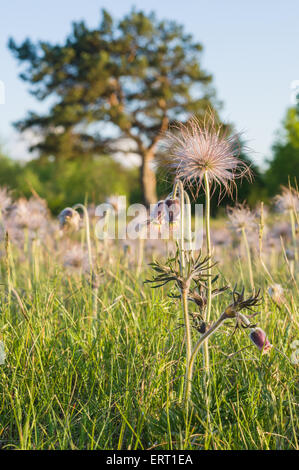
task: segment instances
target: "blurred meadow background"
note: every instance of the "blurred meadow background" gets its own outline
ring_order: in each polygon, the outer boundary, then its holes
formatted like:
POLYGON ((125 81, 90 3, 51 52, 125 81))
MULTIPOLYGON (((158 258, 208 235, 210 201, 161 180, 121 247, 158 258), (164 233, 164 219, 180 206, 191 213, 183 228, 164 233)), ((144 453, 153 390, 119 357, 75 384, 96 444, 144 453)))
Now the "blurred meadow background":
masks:
POLYGON ((298 5, 292 1, 272 2, 202 1, 122 1, 52 2, 46 6, 34 0, 15 0, 1 7, 0 28, 0 449, 131 449, 298 450, 298 381, 299 337, 298 333, 299 133, 298 5), (124 214, 118 196, 126 196, 128 204, 140 203, 153 208, 141 225, 141 231, 154 226, 157 240, 97 238, 96 223, 106 226, 111 218, 124 214), (202 251, 187 249, 183 242, 161 237, 166 222, 183 233, 194 227, 194 203, 204 204, 202 251), (187 202, 188 225, 184 228, 181 218, 183 202, 187 202), (106 212, 99 217, 95 207, 105 202, 106 212))

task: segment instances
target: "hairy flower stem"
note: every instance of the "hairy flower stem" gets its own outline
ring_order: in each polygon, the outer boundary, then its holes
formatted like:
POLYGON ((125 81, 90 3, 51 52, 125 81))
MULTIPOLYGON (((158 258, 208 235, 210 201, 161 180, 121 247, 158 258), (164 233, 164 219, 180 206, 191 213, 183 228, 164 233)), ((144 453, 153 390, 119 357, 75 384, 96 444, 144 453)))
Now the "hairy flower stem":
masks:
POLYGON ((182 289, 181 297, 182 295, 182 307, 183 311, 185 328, 186 340, 186 374, 187 374, 190 361, 191 357, 192 347, 191 332, 189 316, 188 309, 188 301, 189 287, 187 286, 182 289))
POLYGON ((92 256, 91 243, 90 230, 89 217, 88 212, 86 208, 83 204, 77 203, 79 204, 74 205, 73 208, 75 210, 79 209, 79 208, 83 211, 85 224, 86 241, 87 243, 88 255, 90 271, 92 271, 92 256))
POLYGON ((5 264, 7 280, 8 291, 9 295, 9 300, 10 298, 12 286, 11 273, 10 253, 10 243, 8 233, 7 231, 5 234, 5 264))
POLYGON ((142 267, 144 255, 144 245, 145 241, 144 239, 144 235, 141 233, 138 239, 138 255, 136 273, 137 278, 140 274, 142 267))
POLYGON ((184 276, 185 266, 185 243, 184 222, 184 190, 183 185, 181 181, 179 181, 180 206, 180 247, 179 251, 180 253, 180 263, 181 275, 184 276))
MULTIPOLYGON (((90 226, 89 217, 87 209, 84 204, 78 203, 73 206, 73 209, 76 210, 80 208, 83 211, 85 224, 85 230, 87 246, 88 254, 89 265, 90 275, 90 283, 92 284, 93 269, 92 256, 91 242, 90 231, 90 226)), ((97 293, 98 289, 96 288, 92 288, 92 317, 96 319, 97 313, 97 293)))
POLYGON ((294 256, 296 263, 298 260, 297 246, 296 239, 296 229, 295 218, 293 210, 291 208, 290 212, 291 226, 292 231, 292 235, 294 250, 294 256))
MULTIPOLYGON (((206 235, 207 251, 207 255, 209 258, 211 264, 211 258, 212 252, 211 245, 210 222, 210 189, 208 176, 207 171, 204 176, 205 190, 205 219, 206 235)), ((209 322, 211 313, 212 293, 212 285, 211 268, 210 266, 207 273, 208 275, 208 283, 207 300, 206 321, 209 322)), ((208 344, 207 340, 204 344, 204 349, 203 353, 204 361, 204 367, 205 371, 209 371, 209 351, 208 344)))
POLYGON ((215 333, 224 321, 228 318, 225 312, 223 312, 217 321, 213 323, 209 330, 204 333, 199 339, 196 344, 192 352, 188 370, 186 379, 185 396, 185 401, 189 403, 191 393, 192 379, 193 375, 193 371, 195 360, 201 346, 207 342, 209 337, 215 333))
MULTIPOLYGON (((187 378, 192 349, 192 343, 190 322, 188 310, 188 305, 189 283, 186 283, 181 290, 181 299, 184 322, 185 329, 186 347, 186 373, 185 377, 187 378)), ((185 193, 183 185, 181 181, 179 181, 178 186, 180 198, 180 242, 179 246, 180 260, 180 268, 181 276, 184 277, 185 275, 186 256, 185 249, 185 242, 184 211, 185 193)), ((189 400, 185 401, 186 409, 187 414, 188 412, 188 404, 189 400)), ((185 397, 186 395, 186 390, 187 382, 185 379, 185 397)), ((177 190, 175 188, 174 192, 177 190)))
POLYGON ((250 281, 252 291, 254 291, 255 288, 254 283, 252 265, 250 249, 248 242, 247 236, 246 234, 245 227, 242 227, 242 233, 246 251, 247 255, 248 265, 250 281))

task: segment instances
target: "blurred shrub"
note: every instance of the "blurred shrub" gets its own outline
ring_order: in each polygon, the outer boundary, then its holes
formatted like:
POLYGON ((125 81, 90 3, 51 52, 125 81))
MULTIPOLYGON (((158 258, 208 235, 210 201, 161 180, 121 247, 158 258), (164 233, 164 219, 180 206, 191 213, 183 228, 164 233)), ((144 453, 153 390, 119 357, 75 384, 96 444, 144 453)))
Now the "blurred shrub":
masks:
POLYGON ((32 160, 22 165, 0 154, 0 185, 13 189, 16 197, 23 196, 29 197, 34 191, 41 197, 46 199, 52 212, 56 213, 66 206, 85 201, 87 197, 89 202, 97 204, 103 202, 110 194, 122 194, 127 196, 132 203, 130 195, 136 193, 135 198, 139 198, 138 189, 138 169, 128 169, 108 157, 102 157, 93 161, 64 161, 57 163, 50 160, 32 160))
POLYGON ((272 196, 279 192, 280 185, 284 185, 287 186, 289 182, 294 183, 295 181, 299 182, 299 126, 298 111, 294 108, 290 108, 287 113, 284 123, 284 131, 282 137, 272 146, 273 156, 269 162, 269 167, 265 175, 268 192, 272 196))

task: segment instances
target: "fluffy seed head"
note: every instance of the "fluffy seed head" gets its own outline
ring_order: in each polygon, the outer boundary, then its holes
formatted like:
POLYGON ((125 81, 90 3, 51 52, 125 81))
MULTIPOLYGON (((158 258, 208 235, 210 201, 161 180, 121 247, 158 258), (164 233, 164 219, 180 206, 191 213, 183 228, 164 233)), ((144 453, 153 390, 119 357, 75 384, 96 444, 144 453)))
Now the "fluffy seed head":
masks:
POLYGON ((279 284, 275 283, 277 284, 274 284, 268 288, 268 293, 272 300, 279 305, 281 305, 285 302, 284 291, 283 287, 279 284))
POLYGON ((24 229, 26 227, 34 232, 38 231, 47 227, 48 223, 48 209, 45 201, 36 197, 32 197, 28 200, 23 198, 19 199, 13 208, 11 215, 11 218, 15 226, 20 229, 24 229))
POLYGON ((246 229, 248 231, 252 230, 257 227, 255 215, 249 208, 245 203, 241 204, 237 204, 235 207, 229 207, 227 210, 228 217, 232 228, 239 233, 242 229, 246 229))
POLYGON ((219 186, 222 192, 231 194, 236 180, 245 177, 251 178, 251 171, 247 164, 239 158, 240 152, 240 142, 239 135, 235 134, 229 134, 221 124, 216 123, 215 116, 210 112, 208 112, 202 122, 193 116, 185 125, 179 124, 174 128, 174 132, 167 132, 165 142, 168 155, 165 160, 166 167, 175 174, 176 178, 181 179, 185 185, 189 187, 192 192, 196 186, 196 195, 202 186, 204 187, 204 176, 207 175, 210 185, 219 186))
POLYGON ((63 265, 71 271, 76 272, 82 271, 83 272, 88 272, 90 268, 89 269, 89 264, 87 252, 79 245, 75 244, 68 250, 63 254, 63 265))
POLYGON ((294 210, 295 212, 299 212, 299 192, 295 189, 282 186, 282 193, 274 198, 274 201, 276 209, 280 212, 286 212, 290 210, 294 210))

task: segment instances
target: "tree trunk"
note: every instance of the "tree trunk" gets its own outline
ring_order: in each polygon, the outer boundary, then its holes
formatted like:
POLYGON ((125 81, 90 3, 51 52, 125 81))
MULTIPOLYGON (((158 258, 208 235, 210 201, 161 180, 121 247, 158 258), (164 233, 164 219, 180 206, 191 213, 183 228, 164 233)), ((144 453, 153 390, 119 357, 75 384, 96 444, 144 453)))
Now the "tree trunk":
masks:
POLYGON ((151 204, 155 204, 157 202, 156 183, 156 177, 155 173, 151 167, 151 163, 153 162, 154 157, 152 153, 149 153, 142 156, 142 163, 140 171, 141 185, 143 196, 143 202, 148 209, 151 204))

